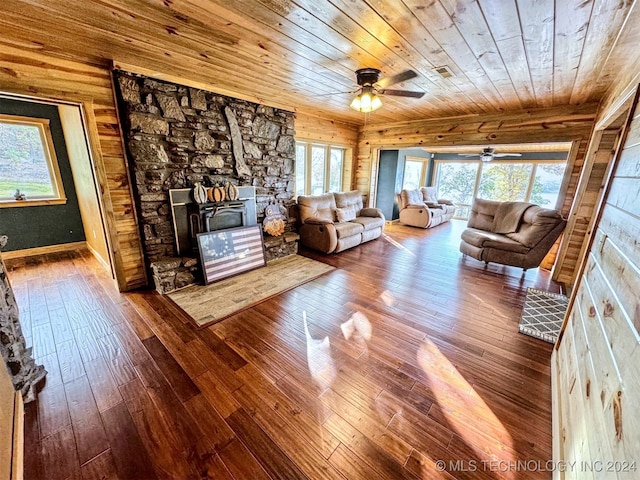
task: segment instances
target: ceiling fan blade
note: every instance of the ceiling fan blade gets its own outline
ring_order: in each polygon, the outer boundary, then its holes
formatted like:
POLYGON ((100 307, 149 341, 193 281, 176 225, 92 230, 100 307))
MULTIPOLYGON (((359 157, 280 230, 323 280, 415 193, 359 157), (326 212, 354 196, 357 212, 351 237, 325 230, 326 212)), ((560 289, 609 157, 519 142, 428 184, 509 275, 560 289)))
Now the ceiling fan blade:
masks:
POLYGON ((314 95, 315 97, 326 96, 340 95, 349 94, 353 94, 359 91, 356 89, 354 90, 347 91, 335 92, 320 94, 316 94, 314 95))
POLYGON ((406 91, 402 90, 397 90, 383 89, 378 91, 378 93, 383 95, 396 96, 405 97, 420 98, 424 96, 425 92, 406 91))
POLYGON ((477 154, 466 154, 458 153, 459 156, 468 157, 478 157, 481 155, 477 154))
POLYGON ((503 153, 501 154, 494 154, 495 157, 519 157, 523 155, 519 153, 503 153))
POLYGON ((377 82, 375 86, 379 90, 392 85, 417 77, 417 73, 412 70, 407 70, 396 75, 390 77, 386 77, 377 82))

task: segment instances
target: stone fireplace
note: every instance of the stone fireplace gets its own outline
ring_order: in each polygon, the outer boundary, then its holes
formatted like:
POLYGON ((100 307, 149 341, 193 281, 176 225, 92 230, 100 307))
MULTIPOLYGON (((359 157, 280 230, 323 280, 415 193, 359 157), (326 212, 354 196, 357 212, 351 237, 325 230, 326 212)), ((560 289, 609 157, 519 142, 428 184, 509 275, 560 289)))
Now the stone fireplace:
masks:
MULTIPOLYGON (((164 293, 201 281, 197 253, 181 249, 169 192, 178 189, 192 189, 197 182, 209 188, 230 183, 239 187, 253 187, 255 201, 255 221, 262 223, 268 205, 281 204, 288 213, 295 207, 294 192, 295 143, 294 113, 122 71, 114 71, 119 110, 142 233, 145 260, 158 290, 164 293)), ((287 215, 285 234, 275 237, 264 234, 268 260, 297 252, 294 215, 287 215)))

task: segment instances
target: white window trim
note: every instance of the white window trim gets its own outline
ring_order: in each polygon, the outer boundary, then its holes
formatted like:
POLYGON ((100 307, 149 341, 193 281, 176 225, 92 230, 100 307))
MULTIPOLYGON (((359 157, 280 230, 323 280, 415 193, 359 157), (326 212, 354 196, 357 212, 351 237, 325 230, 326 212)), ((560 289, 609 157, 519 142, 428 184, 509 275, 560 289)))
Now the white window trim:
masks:
POLYGON ((12 198, 6 198, 0 199, 0 208, 27 207, 46 205, 66 204, 67 200, 64 190, 52 136, 50 129, 50 120, 45 118, 27 117, 21 116, 0 114, 0 122, 17 124, 35 126, 39 129, 41 141, 54 193, 52 197, 29 197, 25 200, 16 200, 12 198))

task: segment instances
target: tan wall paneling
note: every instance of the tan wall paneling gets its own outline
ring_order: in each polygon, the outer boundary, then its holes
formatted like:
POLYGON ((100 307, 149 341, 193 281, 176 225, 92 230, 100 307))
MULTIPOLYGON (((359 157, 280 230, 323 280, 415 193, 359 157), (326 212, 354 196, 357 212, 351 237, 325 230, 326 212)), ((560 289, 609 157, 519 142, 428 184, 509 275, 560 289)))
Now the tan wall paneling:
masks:
POLYGON ((608 172, 618 136, 619 128, 608 129, 595 132, 591 140, 589 150, 585 161, 581 169, 576 191, 573 195, 571 207, 568 217, 568 223, 558 254, 559 259, 558 264, 553 273, 554 280, 569 285, 574 285, 577 264, 584 255, 586 244, 587 233, 594 217, 596 207, 600 202, 603 192, 603 184, 608 172))
MULTIPOLYGON (((553 397, 560 410, 559 429, 562 433, 556 460, 602 462, 604 467, 611 466, 613 471, 599 473, 592 478, 636 478, 637 471, 620 471, 640 459, 640 422, 635 411, 640 403, 640 299, 637 294, 640 283, 640 250, 638 246, 640 235, 640 156, 637 148, 640 143, 640 115, 636 109, 627 132, 625 142, 614 167, 588 256, 567 316, 567 324, 557 348, 553 397)), ((566 474, 565 478, 588 478, 584 472, 566 474)))
POLYGON ((84 64, 44 56, 34 51, 3 46, 0 58, 3 67, 0 71, 0 91, 82 104, 86 114, 88 134, 102 201, 112 252, 114 266, 120 290, 128 290, 147 284, 134 206, 127 174, 127 167, 121 139, 109 70, 84 64))
POLYGON ((86 137, 79 107, 68 105, 59 105, 58 108, 62 125, 73 175, 74 182, 84 229, 87 246, 99 260, 111 272, 111 264, 104 226, 103 227, 101 208, 97 194, 91 160, 89 156, 86 137))

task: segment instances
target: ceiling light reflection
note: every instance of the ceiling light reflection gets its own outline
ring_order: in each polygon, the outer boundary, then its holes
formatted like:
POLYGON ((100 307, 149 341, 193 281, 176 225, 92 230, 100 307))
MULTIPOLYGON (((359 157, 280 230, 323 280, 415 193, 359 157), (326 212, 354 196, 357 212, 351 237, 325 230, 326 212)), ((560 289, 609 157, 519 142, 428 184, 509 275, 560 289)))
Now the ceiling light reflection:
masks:
POLYGON ((322 339, 314 339, 311 335, 308 328, 306 311, 303 311, 303 319, 307 348, 307 356, 308 368, 312 378, 319 388, 323 391, 330 387, 333 383, 336 377, 337 371, 331 353, 330 339, 327 335, 322 339))
POLYGON ((388 290, 384 290, 380 296, 381 299, 385 304, 386 305, 390 307, 395 307, 398 303, 398 301, 392 293, 388 290))

